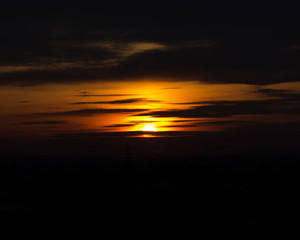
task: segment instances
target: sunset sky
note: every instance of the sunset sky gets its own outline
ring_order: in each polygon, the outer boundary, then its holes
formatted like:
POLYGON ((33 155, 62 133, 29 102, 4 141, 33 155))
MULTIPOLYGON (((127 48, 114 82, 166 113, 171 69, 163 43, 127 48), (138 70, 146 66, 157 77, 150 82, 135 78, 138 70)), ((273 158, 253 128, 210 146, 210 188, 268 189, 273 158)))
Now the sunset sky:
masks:
POLYGON ((147 1, 142 4, 138 1, 114 1, 104 4, 93 1, 23 1, 15 0, 5 4, 1 10, 0 102, 0 129, 2 142, 26 139, 50 139, 81 134, 93 134, 135 137, 151 136, 162 137, 189 136, 203 132, 217 133, 257 132, 259 139, 259 134, 273 132, 284 133, 288 140, 290 135, 300 131, 300 74, 299 70, 300 38, 298 32, 299 15, 296 7, 290 5, 260 3, 253 1, 241 5, 239 1, 147 1), (158 132, 148 135, 141 130, 148 125, 155 127, 158 132))
POLYGON ((299 232, 297 221, 300 198, 297 193, 300 187, 300 2, 291 0, 81 0, 0 0, 0 205, 1 239, 53 239, 57 240, 124 239, 136 240, 217 239, 245 240, 250 239, 295 239, 299 232))

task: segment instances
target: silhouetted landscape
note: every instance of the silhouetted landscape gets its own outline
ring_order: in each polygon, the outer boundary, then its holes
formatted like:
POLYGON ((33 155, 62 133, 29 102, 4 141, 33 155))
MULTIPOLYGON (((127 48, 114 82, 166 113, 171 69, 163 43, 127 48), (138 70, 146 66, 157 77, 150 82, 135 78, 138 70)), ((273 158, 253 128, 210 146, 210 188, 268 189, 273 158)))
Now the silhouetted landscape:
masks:
POLYGON ((299 203, 299 154, 258 154, 204 155, 195 157, 163 159, 155 158, 135 158, 123 144, 123 157, 114 162, 104 164, 101 158, 82 157, 78 158, 28 156, 26 159, 3 159, 0 166, 1 174, 1 218, 4 222, 1 235, 8 239, 117 239, 121 238, 142 239, 186 239, 195 238, 216 239, 222 237, 230 239, 244 239, 282 237, 291 237, 297 234, 297 224, 295 220, 299 203))

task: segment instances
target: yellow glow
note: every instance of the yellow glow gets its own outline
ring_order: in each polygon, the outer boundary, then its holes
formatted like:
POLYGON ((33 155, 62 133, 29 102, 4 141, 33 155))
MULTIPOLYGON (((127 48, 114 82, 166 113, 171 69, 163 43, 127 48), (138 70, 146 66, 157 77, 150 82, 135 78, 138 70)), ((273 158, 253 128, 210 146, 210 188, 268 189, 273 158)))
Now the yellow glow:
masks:
POLYGON ((151 132, 157 132, 158 130, 152 125, 147 125, 143 127, 142 131, 151 132))

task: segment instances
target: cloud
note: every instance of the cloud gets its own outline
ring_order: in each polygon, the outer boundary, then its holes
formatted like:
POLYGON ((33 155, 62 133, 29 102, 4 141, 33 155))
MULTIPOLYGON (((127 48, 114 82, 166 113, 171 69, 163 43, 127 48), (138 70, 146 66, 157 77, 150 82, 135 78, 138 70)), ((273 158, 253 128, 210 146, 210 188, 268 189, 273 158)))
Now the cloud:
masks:
MULTIPOLYGON (((78 68, 92 68, 96 66, 98 68, 102 68, 113 67, 118 65, 127 58, 133 55, 143 53, 149 51, 162 51, 168 48, 162 44, 154 42, 125 42, 113 40, 109 41, 100 41, 88 42, 90 41, 82 42, 83 41, 75 42, 56 42, 55 45, 57 46, 75 51, 89 53, 94 55, 98 55, 98 57, 89 62, 85 60, 85 63, 77 62, 78 68), (99 59, 99 54, 102 56, 99 59)), ((71 66, 66 65, 66 68, 71 66)))
POLYGON ((30 115, 37 116, 89 116, 101 114, 120 113, 133 113, 145 111, 148 109, 110 109, 98 108, 96 109, 82 109, 70 111, 56 112, 52 112, 34 113, 30 115))
POLYGON ((31 121, 27 122, 23 122, 15 123, 18 125, 56 125, 65 124, 68 122, 64 121, 31 121))
POLYGON ((134 124, 116 124, 112 125, 104 126, 107 128, 113 128, 126 127, 130 127, 136 125, 134 124))
POLYGON ((191 122, 182 120, 184 121, 181 121, 185 124, 171 124, 163 127, 178 127, 183 128, 188 127, 192 127, 211 126, 221 126, 226 125, 226 129, 228 129, 229 126, 233 127, 237 127, 241 125, 249 124, 250 123, 246 121, 234 120, 229 120, 217 121, 219 120, 211 121, 189 121, 191 122))
POLYGON ((52 57, 46 56, 37 58, 36 61, 31 61, 33 62, 26 61, 24 65, 17 65, 17 64, 0 66, 0 74, 6 73, 31 72, 52 72, 73 69, 97 69, 114 67, 118 65, 128 57, 139 53, 143 53, 149 51, 161 51, 171 49, 169 50, 180 48, 189 48, 208 47, 213 46, 213 43, 206 41, 196 41, 186 42, 168 47, 162 44, 153 42, 135 42, 100 41, 96 42, 79 42, 75 43, 69 42, 54 42, 53 47, 54 49, 58 47, 66 50, 63 51, 71 51, 81 53, 88 53, 91 51, 94 56, 99 52, 103 55, 100 59, 94 57, 90 59, 81 60, 77 58, 59 58, 54 56, 52 57))
MULTIPOLYGON (((277 89, 273 89, 263 88, 259 87, 256 92, 260 94, 265 96, 270 97, 270 99, 264 100, 261 101, 266 103, 268 103, 266 102, 273 103, 271 102, 282 104, 284 104, 290 101, 300 101, 300 93, 287 90, 277 89)), ((176 103, 172 103, 172 104, 179 105, 207 105, 222 104, 226 105, 230 104, 234 104, 238 102, 246 103, 247 102, 253 103, 260 102, 256 100, 248 101, 231 101, 225 100, 223 101, 201 101, 176 103)))
POLYGON ((84 93, 86 94, 81 94, 76 96, 83 97, 112 97, 127 96, 134 96, 139 94, 88 94, 84 93))
MULTIPOLYGON (((26 63, 29 65, 16 65, 0 66, 0 74, 5 73, 23 72, 42 71, 52 71, 69 69, 78 68, 89 68, 91 64, 87 62, 60 62, 60 59, 51 59, 52 62, 40 62, 26 63)), ((92 63, 95 64, 95 62, 92 63)))
MULTIPOLYGON (((139 12, 132 9, 127 4, 118 2, 124 9, 113 8, 113 16, 103 8, 92 8, 85 3, 80 7, 73 3, 65 9, 41 6, 43 10, 37 11, 37 5, 16 5, 23 6, 18 15, 15 11, 3 18, 5 20, 10 19, 3 28, 0 44, 2 50, 0 58, 0 85, 19 85, 23 86, 53 83, 71 83, 76 82, 137 80, 144 78, 164 78, 173 81, 187 81, 192 80, 213 83, 244 83, 261 85, 289 81, 299 81, 300 74, 298 63, 299 58, 297 50, 300 42, 293 27, 287 24, 288 19, 299 19, 298 14, 289 14, 278 11, 285 16, 281 18, 280 24, 271 27, 255 20, 259 15, 263 19, 270 19, 270 15, 278 19, 278 12, 274 15, 268 10, 274 6, 267 6, 267 15, 249 14, 248 9, 243 16, 240 10, 223 5, 218 11, 210 11, 205 4, 195 1, 182 4, 171 3, 150 3, 139 12), (38 16, 38 21, 29 21, 26 16, 33 16, 37 13, 41 13, 44 17, 38 16), (248 22, 242 21, 244 16, 250 17, 253 21, 248 22), (231 14, 220 14, 226 8, 231 14), (172 12, 173 7, 176 11, 172 12)), ((263 9, 261 3, 257 9, 263 9)))
POLYGON ((289 92, 266 89, 257 91, 262 91, 266 94, 278 97, 274 99, 245 101, 206 101, 183 103, 176 103, 179 104, 183 104, 192 105, 199 104, 198 106, 194 106, 188 109, 175 109, 167 111, 153 111, 136 114, 134 115, 137 116, 168 117, 191 118, 216 118, 229 117, 235 115, 267 114, 290 114, 295 115, 300 114, 300 94, 289 92))
POLYGON ((121 58, 130 56, 138 53, 142 53, 146 51, 161 50, 165 50, 167 47, 161 44, 153 42, 131 42, 127 43, 121 42, 111 42, 113 41, 106 42, 101 41, 97 42, 89 42, 84 44, 80 43, 79 43, 73 47, 82 47, 91 48, 95 50, 99 49, 103 49, 110 52, 115 54, 116 56, 121 58))
POLYGON ((276 98, 286 100, 293 101, 300 101, 300 93, 298 92, 294 92, 286 90, 276 89, 259 88, 257 92, 259 93, 267 96, 276 98))
POLYGON ((128 122, 133 124, 133 125, 145 123, 147 124, 148 123, 155 123, 158 121, 152 120, 134 120, 136 121, 132 121, 128 122))
POLYGON ((117 100, 111 101, 105 101, 89 102, 75 102, 70 104, 74 105, 78 105, 93 104, 125 104, 134 103, 151 102, 161 102, 157 100, 149 100, 145 98, 132 98, 130 99, 117 100))

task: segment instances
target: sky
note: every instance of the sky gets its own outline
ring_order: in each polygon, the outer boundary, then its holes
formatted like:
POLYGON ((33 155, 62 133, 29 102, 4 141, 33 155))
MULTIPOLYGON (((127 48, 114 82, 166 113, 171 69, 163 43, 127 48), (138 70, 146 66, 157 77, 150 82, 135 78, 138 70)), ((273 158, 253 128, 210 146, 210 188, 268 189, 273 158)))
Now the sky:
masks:
POLYGON ((298 5, 294 2, 248 1, 201 1, 197 0, 177 1, 111 1, 104 3, 97 1, 15 1, 4 1, 1 11, 0 102, 0 129, 3 152, 34 153, 37 148, 40 154, 48 152, 37 143, 43 141, 53 152, 60 152, 60 140, 76 148, 84 141, 85 146, 76 153, 89 151, 101 154, 107 149, 112 152, 113 147, 105 147, 95 150, 95 140, 100 144, 106 143, 123 145, 127 141, 135 141, 141 149, 165 156, 173 156, 179 151, 182 156, 192 152, 224 152, 236 153, 241 149, 248 153, 255 149, 282 149, 286 152, 293 151, 298 148, 297 134, 300 126, 300 79, 299 64, 300 46, 298 5), (147 133, 141 130, 148 125, 157 128, 157 133, 147 133), (208 140, 208 146, 199 150, 198 146, 204 144, 203 136, 208 140), (154 137, 145 144, 143 138, 154 137))

